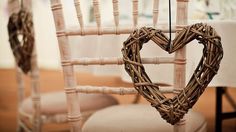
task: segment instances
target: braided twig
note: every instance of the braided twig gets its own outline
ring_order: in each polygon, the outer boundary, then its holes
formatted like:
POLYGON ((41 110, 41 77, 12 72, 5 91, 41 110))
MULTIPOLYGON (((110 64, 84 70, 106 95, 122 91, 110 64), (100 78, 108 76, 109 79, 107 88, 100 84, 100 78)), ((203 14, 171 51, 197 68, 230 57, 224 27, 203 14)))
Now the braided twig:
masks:
POLYGON ((123 59, 125 63, 125 69, 131 77, 134 84, 135 89, 160 112, 161 116, 169 123, 173 125, 179 121, 196 102, 205 89, 217 72, 219 68, 221 60, 223 56, 223 49, 221 43, 221 39, 216 32, 212 27, 202 23, 198 23, 190 26, 185 27, 182 31, 180 31, 176 37, 172 42, 171 50, 167 47, 169 40, 162 32, 161 30, 157 30, 149 27, 144 27, 139 30, 135 30, 123 44, 122 52, 123 54, 123 59), (153 83, 145 71, 144 67, 141 61, 140 51, 142 48, 143 44, 151 40, 160 47, 167 52, 172 53, 186 45, 194 39, 196 39, 198 43, 204 45, 202 58, 201 59, 186 87, 181 90, 180 93, 173 98, 168 98, 163 95, 159 90, 159 86, 153 83))
POLYGON ((8 28, 9 40, 11 48, 15 58, 17 64, 22 70, 25 73, 29 72, 31 69, 31 58, 33 50, 34 44, 34 34, 32 17, 31 13, 28 12, 23 9, 18 12, 19 13, 14 13, 10 16, 8 24, 8 28), (20 35, 22 35, 22 41, 21 43, 18 37, 20 35))

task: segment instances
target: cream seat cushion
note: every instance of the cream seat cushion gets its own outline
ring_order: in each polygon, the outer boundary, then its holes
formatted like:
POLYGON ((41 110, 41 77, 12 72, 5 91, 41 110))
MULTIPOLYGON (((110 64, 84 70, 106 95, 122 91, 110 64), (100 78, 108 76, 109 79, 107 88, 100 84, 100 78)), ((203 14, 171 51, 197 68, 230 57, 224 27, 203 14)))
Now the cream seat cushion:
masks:
MULTIPOLYGON (((140 104, 136 105, 132 105, 123 105, 107 107, 107 108, 100 110, 94 113, 85 123, 82 130, 84 132, 172 132, 173 130, 173 126, 169 124, 164 120, 160 117, 159 113, 154 108, 149 105, 140 104)), ((194 112, 191 109, 186 116, 186 132, 206 132, 207 127, 206 129, 207 124, 205 119, 200 113, 194 112)))
MULTIPOLYGON (((45 115, 57 114, 59 113, 60 114, 67 113, 67 107, 66 96, 63 90, 59 92, 54 92, 41 94, 41 113, 45 115)), ((79 96, 79 100, 81 112, 98 110, 99 109, 109 106, 118 104, 117 100, 111 96, 110 95, 102 94, 86 94, 80 93, 79 96)), ((23 101, 21 108, 24 113, 32 114, 32 102, 31 98, 28 98, 23 101)))

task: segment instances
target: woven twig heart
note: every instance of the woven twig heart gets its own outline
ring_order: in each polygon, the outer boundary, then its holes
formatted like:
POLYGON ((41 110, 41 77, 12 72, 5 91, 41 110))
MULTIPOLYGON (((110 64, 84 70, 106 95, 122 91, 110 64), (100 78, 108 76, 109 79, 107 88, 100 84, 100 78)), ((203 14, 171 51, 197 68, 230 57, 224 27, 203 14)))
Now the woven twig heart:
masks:
POLYGON ((123 55, 123 59, 125 63, 125 69, 131 77, 134 84, 135 89, 144 97, 151 103, 151 105, 157 109, 165 120, 172 125, 178 122, 188 111, 196 102, 205 89, 219 69, 219 65, 221 60, 223 56, 223 51, 221 43, 221 39, 212 27, 202 23, 198 23, 190 26, 185 27, 182 31, 180 31, 176 37, 172 42, 171 49, 168 46, 169 39, 159 30, 144 27, 139 30, 135 30, 124 43, 122 50, 123 55), (143 65, 141 61, 140 51, 142 48, 143 44, 151 40, 155 42, 159 46, 167 52, 172 53, 186 45, 194 39, 198 40, 198 44, 199 43, 204 45, 202 58, 199 63, 186 87, 182 90, 173 98, 168 98, 163 95, 159 90, 159 86, 153 83, 152 82, 146 73, 143 65))
POLYGON ((8 29, 9 39, 10 45, 16 61, 17 65, 21 68, 24 73, 26 73, 31 70, 31 58, 33 50, 34 44, 34 34, 32 17, 31 13, 27 12, 23 9, 18 12, 20 13, 14 13, 10 16, 8 24, 8 29), (21 34, 23 37, 21 43, 20 40, 18 38, 21 34))

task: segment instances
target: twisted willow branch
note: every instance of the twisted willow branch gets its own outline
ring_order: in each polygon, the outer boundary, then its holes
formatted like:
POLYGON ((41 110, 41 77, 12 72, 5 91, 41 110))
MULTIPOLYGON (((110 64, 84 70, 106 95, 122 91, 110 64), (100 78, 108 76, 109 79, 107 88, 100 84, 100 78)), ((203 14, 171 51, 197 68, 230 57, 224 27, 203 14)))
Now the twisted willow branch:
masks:
POLYGON ((32 17, 31 13, 28 12, 22 9, 22 10, 19 11, 19 13, 14 13, 10 16, 8 24, 8 29, 9 39, 10 45, 16 61, 17 65, 21 68, 24 73, 26 73, 31 70, 31 58, 33 50, 34 44, 34 34, 32 17), (22 41, 21 43, 18 37, 20 35, 22 35, 22 41))
POLYGON ((157 30, 149 27, 144 27, 140 29, 135 30, 123 44, 122 52, 123 54, 123 59, 125 63, 125 69, 131 77, 134 84, 135 89, 160 112, 161 116, 169 123, 173 125, 179 121, 188 111, 196 102, 205 89, 212 79, 217 72, 219 68, 220 63, 223 56, 223 51, 221 43, 221 39, 216 32, 212 27, 202 23, 198 23, 190 26, 185 27, 182 31, 180 31, 176 37, 172 42, 171 50, 167 47, 169 40, 162 32, 161 30, 157 30), (143 44, 151 40, 154 42, 164 50, 170 53, 172 53, 186 45, 196 38, 199 44, 204 44, 203 54, 199 63, 186 87, 181 90, 178 95, 173 98, 168 98, 163 95, 159 90, 159 86, 153 83, 145 71, 144 67, 141 61, 140 51, 142 48, 143 44))

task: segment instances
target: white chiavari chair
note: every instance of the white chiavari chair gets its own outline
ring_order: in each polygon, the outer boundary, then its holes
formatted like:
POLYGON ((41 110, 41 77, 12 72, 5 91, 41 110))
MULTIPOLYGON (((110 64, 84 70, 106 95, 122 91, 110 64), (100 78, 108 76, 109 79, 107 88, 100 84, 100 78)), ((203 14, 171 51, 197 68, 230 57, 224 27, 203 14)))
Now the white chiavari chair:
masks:
MULTIPOLYGON (((81 119, 81 109, 77 99, 80 96, 79 93, 104 93, 125 95, 130 94, 137 94, 137 91, 133 88, 122 88, 91 86, 80 86, 76 83, 76 79, 74 75, 76 65, 87 65, 85 66, 94 65, 121 65, 124 63, 122 58, 76 58, 72 58, 70 46, 68 40, 70 36, 78 36, 82 38, 89 35, 116 35, 132 33, 134 29, 139 27, 138 19, 139 17, 138 0, 132 0, 132 7, 119 8, 119 0, 113 0, 109 1, 113 6, 113 10, 109 11, 113 13, 114 19, 114 26, 106 27, 102 25, 101 21, 100 6, 99 0, 94 0, 92 1, 96 26, 88 27, 85 24, 83 18, 83 13, 81 10, 82 5, 81 5, 80 0, 74 0, 78 21, 79 23, 77 28, 70 28, 65 25, 65 19, 63 12, 61 0, 51 0, 51 6, 54 18, 59 49, 60 47, 61 62, 63 70, 65 86, 65 92, 67 97, 68 109, 68 119, 71 124, 72 131, 99 132, 110 131, 115 132, 126 131, 124 132, 162 131, 173 131, 177 132, 188 131, 206 131, 206 122, 204 117, 197 112, 191 111, 178 123, 176 125, 172 126, 163 121, 154 109, 148 105, 136 104, 112 106, 94 113, 85 123, 83 127, 80 125, 81 119), (126 8, 132 8, 132 12, 133 20, 131 25, 121 26, 119 22, 119 10, 126 10, 126 8)), ((165 93, 169 93, 175 91, 185 86, 185 76, 186 48, 177 51, 173 58, 167 57, 142 58, 142 63, 147 64, 174 64, 174 81, 173 88, 161 88, 160 90, 165 93)), ((172 32, 177 31, 187 24, 188 6, 188 0, 177 0, 177 8, 176 12, 177 16, 176 21, 176 28, 172 32)), ((153 0, 153 10, 153 27, 159 27, 157 22, 159 11, 159 0, 153 0)), ((162 30, 167 33, 169 30, 166 28, 162 30)))
MULTIPOLYGON (((66 97, 64 91, 50 92, 44 93, 40 93, 40 85, 39 70, 37 62, 37 55, 36 48, 34 45, 31 60, 31 71, 27 74, 23 74, 22 70, 16 66, 16 78, 18 86, 18 106, 17 127, 17 131, 31 131, 36 132, 45 131, 42 126, 45 124, 58 124, 67 123, 67 108, 66 97), (31 93, 29 97, 25 97, 25 87, 24 83, 25 78, 29 78, 31 84, 30 89, 31 93)), ((91 114, 97 110, 104 108, 108 106, 118 104, 117 100, 113 97, 108 95, 94 94, 89 94, 91 95, 80 93, 80 100, 81 110, 83 117, 84 122, 91 114), (96 100, 96 103, 93 101, 96 100)), ((8 1, 9 9, 9 14, 19 12, 20 4, 18 0, 8 1)), ((34 1, 28 0, 24 0, 24 7, 30 12, 32 7, 31 4, 34 1)))

